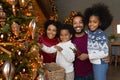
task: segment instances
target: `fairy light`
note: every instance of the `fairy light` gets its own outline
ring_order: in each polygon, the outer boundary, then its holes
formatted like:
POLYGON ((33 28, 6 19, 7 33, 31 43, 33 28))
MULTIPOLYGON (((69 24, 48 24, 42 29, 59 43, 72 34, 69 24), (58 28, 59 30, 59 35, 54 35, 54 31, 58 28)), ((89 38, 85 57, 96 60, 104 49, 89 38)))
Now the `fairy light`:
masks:
POLYGON ((2 33, 0 37, 1 37, 2 40, 4 37, 4 35, 2 33))
POLYGON ((18 53, 19 57, 21 55, 21 51, 19 51, 18 53))

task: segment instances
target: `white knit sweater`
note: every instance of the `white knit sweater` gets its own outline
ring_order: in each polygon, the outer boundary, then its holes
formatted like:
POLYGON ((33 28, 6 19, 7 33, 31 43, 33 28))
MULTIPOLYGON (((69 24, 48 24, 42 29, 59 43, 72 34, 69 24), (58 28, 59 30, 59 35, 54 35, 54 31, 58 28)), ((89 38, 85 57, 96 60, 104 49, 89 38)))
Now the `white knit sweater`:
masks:
POLYGON ((56 61, 56 63, 64 68, 66 73, 68 73, 74 71, 73 64, 74 59, 75 61, 75 56, 73 51, 71 50, 76 48, 75 47, 74 44, 70 41, 66 41, 68 42, 61 42, 55 46, 60 46, 63 50, 60 52, 55 49, 54 46, 50 47, 48 47, 44 45, 43 46, 42 50, 48 53, 52 53, 57 52, 56 61))

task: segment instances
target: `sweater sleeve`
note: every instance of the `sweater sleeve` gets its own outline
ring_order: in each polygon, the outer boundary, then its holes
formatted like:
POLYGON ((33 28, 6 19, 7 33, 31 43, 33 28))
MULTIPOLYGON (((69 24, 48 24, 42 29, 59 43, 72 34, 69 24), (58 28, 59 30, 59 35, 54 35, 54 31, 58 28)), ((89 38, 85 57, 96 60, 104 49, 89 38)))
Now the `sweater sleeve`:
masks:
POLYGON ((108 56, 109 52, 108 54, 109 47, 108 49, 108 41, 105 35, 100 35, 102 36, 99 36, 97 41, 95 42, 97 43, 92 43, 91 46, 92 44, 92 48, 89 49, 91 50, 88 50, 89 54, 87 55, 89 55, 89 59, 100 59, 108 56))
POLYGON ((47 46, 43 44, 43 47, 41 49, 45 52, 49 54, 51 54, 57 52, 57 50, 53 47, 55 46, 47 47, 47 46))
POLYGON ((87 54, 89 55, 89 59, 98 59, 103 58, 108 56, 108 54, 103 51, 99 51, 95 50, 97 51, 92 51, 91 54, 87 54))
POLYGON ((74 52, 71 50, 75 48, 74 45, 71 45, 71 47, 64 49, 61 52, 66 60, 66 61, 68 61, 68 62, 73 62, 75 60, 75 55, 74 52), (74 47, 74 48, 73 48, 74 47), (71 49, 72 48, 72 49, 71 49))

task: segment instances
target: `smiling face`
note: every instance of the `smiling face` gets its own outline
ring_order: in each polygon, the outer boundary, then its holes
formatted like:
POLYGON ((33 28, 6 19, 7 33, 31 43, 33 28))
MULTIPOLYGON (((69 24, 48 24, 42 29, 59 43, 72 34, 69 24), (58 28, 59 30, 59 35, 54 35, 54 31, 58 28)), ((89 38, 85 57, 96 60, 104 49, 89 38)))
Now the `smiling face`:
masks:
POLYGON ((100 21, 98 16, 93 15, 91 16, 90 16, 88 25, 90 30, 93 31, 94 31, 98 29, 100 25, 100 21))
POLYGON ((66 29, 62 29, 60 32, 60 39, 62 42, 66 42, 70 40, 72 36, 68 30, 66 29))
POLYGON ((84 24, 82 18, 83 17, 77 16, 73 18, 73 27, 75 30, 76 34, 78 34, 82 32, 84 28, 84 24))
POLYGON ((46 32, 49 39, 51 39, 55 38, 55 37, 57 33, 57 29, 54 25, 50 24, 52 25, 49 25, 46 32))

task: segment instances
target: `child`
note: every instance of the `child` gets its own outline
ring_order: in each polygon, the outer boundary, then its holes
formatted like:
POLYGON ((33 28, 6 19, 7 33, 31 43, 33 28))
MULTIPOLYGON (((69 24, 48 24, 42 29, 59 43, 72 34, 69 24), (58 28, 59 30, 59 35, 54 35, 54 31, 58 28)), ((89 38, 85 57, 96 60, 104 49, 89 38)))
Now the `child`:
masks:
POLYGON ((85 19, 89 29, 88 32, 88 55, 86 55, 87 58, 88 56, 90 60, 93 65, 94 79, 95 80, 106 80, 106 75, 108 68, 108 63, 105 63, 102 59, 107 56, 108 56, 109 52, 108 49, 109 51, 108 46, 108 42, 105 32, 102 30, 105 30, 110 25, 112 21, 112 17, 110 13, 109 12, 108 7, 106 5, 102 4, 98 3, 100 4, 96 4, 91 7, 86 9, 85 14, 85 19))
POLYGON ((59 42, 56 46, 48 47, 44 45, 43 44, 42 50, 46 52, 53 53, 53 52, 57 52, 56 61, 56 63, 64 68, 65 70, 66 75, 65 76, 65 80, 74 80, 74 73, 73 62, 75 58, 75 56, 73 50, 74 49, 76 49, 74 45, 71 41, 71 39, 74 35, 74 31, 75 32, 72 26, 67 24, 64 24, 60 30, 60 44, 59 42))

